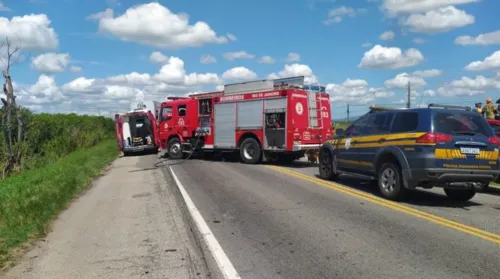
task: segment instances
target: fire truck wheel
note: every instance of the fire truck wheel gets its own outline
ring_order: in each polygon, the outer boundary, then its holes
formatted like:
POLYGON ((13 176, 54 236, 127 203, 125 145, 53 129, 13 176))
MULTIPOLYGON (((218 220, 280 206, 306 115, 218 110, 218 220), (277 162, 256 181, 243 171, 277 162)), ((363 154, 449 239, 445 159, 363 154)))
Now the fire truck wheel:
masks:
POLYGON ((253 138, 247 138, 241 143, 240 148, 240 156, 243 162, 247 164, 254 164, 258 163, 261 158, 261 151, 259 143, 253 138))
POLYGON ((182 159, 183 157, 182 148, 179 139, 175 138, 172 138, 168 143, 168 152, 169 158, 174 159, 182 159))

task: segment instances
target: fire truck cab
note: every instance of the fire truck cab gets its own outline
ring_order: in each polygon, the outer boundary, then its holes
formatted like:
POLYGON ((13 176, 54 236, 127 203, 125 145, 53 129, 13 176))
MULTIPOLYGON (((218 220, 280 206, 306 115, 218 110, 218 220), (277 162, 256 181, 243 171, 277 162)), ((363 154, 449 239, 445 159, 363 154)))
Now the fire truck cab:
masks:
POLYGON ((322 143, 332 135, 329 95, 325 91, 325 87, 304 85, 304 76, 290 78, 256 81, 225 85, 224 91, 192 95, 188 97, 172 97, 161 105, 158 121, 160 148, 167 151, 169 157, 175 159, 183 158, 183 154, 187 152, 200 151, 208 155, 217 152, 238 151, 243 162, 252 164, 271 159, 290 161, 303 157, 305 153, 317 151, 322 143))

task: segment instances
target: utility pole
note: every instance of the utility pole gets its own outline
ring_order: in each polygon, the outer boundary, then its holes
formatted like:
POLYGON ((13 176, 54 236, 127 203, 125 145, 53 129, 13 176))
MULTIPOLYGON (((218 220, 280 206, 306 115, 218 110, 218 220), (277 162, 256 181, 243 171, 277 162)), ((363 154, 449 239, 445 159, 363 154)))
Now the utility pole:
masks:
POLYGON ((407 96, 408 94, 407 99, 407 108, 410 108, 411 102, 411 88, 410 81, 408 81, 407 88, 408 91, 407 96))
POLYGON ((347 104, 347 121, 349 121, 349 112, 350 114, 349 109, 349 104, 347 104))

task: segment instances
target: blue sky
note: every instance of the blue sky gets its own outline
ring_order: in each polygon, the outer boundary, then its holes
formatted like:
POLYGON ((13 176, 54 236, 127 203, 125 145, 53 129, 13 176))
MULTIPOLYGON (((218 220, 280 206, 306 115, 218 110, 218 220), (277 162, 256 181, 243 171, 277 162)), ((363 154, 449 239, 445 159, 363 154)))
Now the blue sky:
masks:
POLYGON ((16 43, 22 42, 21 56, 11 71, 20 103, 36 111, 94 113, 107 114, 125 110, 138 100, 162 100, 167 96, 214 90, 224 83, 280 76, 305 75, 309 81, 317 81, 326 85, 331 95, 333 118, 345 118, 347 103, 351 106, 351 117, 364 113, 369 104, 401 105, 406 96, 405 84, 409 80, 413 86, 412 101, 415 106, 433 102, 471 105, 488 97, 500 98, 500 20, 494 11, 500 10, 500 1, 486 0, 276 0, 232 1, 172 0, 155 2, 124 0, 3 0, 0 10, 0 35, 9 37, 16 43), (202 56, 214 57, 210 63, 202 63, 202 56))

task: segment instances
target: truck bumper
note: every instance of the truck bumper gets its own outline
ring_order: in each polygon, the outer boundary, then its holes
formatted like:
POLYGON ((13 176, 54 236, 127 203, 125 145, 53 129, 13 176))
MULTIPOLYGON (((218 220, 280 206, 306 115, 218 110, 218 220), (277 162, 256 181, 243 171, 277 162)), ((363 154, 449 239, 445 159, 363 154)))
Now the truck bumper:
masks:
POLYGON ((444 187, 451 183, 474 182, 481 182, 485 183, 493 181, 500 175, 500 170, 486 170, 464 169, 426 168, 425 168, 423 169, 407 169, 403 170, 403 176, 408 183, 413 184, 411 188, 422 183, 429 183, 435 186, 440 187, 438 186, 444 187))
POLYGON ((153 151, 157 148, 156 147, 155 145, 144 145, 142 146, 129 146, 124 148, 123 151, 125 153, 135 153, 147 151, 153 151))
POLYGON ((323 145, 321 144, 294 144, 293 147, 293 151, 313 150, 319 150, 319 148, 323 145))

